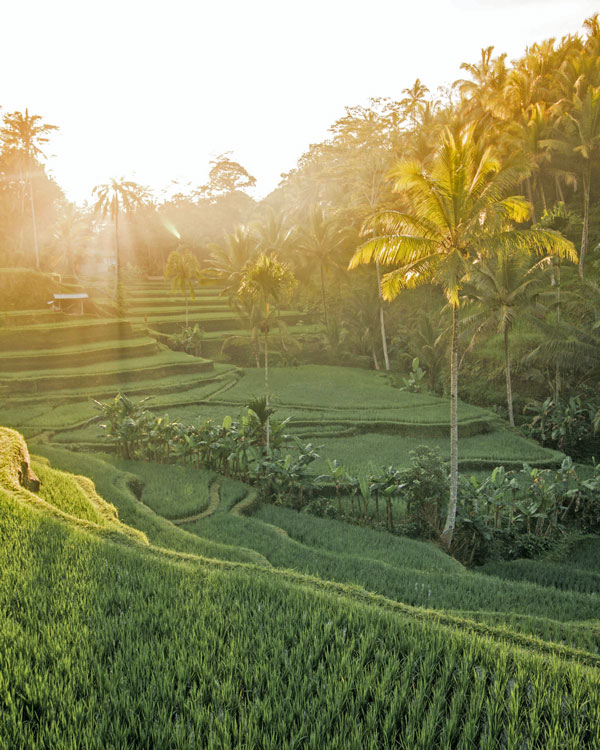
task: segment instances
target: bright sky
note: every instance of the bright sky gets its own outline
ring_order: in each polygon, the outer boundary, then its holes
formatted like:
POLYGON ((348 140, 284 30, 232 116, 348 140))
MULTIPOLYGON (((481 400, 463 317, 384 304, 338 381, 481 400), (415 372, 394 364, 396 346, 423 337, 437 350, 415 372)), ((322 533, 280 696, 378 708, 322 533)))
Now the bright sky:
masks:
POLYGON ((230 0, 42 0, 23 0, 3 6, 3 36, 0 52, 2 112, 28 109, 61 128, 47 147, 48 168, 70 198, 79 202, 89 199, 92 187, 112 176, 133 179, 159 192, 175 180, 200 185, 206 180, 210 159, 227 150, 258 179, 257 196, 268 194, 311 143, 325 139, 328 127, 344 113, 344 105, 366 104, 369 97, 387 96, 398 100, 418 76, 432 91, 462 76, 459 63, 478 61, 481 48, 491 45, 514 60, 532 43, 581 31, 583 21, 599 9, 597 2, 582 0, 230 0))

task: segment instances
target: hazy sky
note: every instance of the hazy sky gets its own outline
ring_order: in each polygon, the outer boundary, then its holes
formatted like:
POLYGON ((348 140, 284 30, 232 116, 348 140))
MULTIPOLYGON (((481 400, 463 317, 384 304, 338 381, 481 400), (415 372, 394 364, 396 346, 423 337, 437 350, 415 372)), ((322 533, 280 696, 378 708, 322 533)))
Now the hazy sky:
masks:
POLYGON ((205 182, 210 159, 227 150, 258 178, 257 197, 276 187, 281 173, 290 170, 311 142, 324 140, 328 127, 344 113, 344 105, 366 104, 369 97, 387 96, 398 100, 418 76, 432 90, 462 76, 459 63, 477 61, 481 48, 491 45, 514 60, 533 42, 581 31, 583 20, 599 10, 598 3, 579 0, 238 0, 103 0, 23 0, 3 6, 3 36, 0 52, 2 112, 28 109, 61 128, 48 146, 48 168, 72 200, 87 200, 93 186, 112 176, 138 180, 158 191, 175 179, 197 185, 205 182))

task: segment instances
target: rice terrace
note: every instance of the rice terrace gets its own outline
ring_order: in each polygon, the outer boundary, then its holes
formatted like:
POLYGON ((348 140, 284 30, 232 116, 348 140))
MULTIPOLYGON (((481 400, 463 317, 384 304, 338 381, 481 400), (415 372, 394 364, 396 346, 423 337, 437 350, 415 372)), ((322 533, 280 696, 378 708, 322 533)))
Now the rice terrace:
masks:
MULTIPOLYGON (((475 63, 461 63, 451 86, 430 90, 420 79, 343 111, 318 142, 311 143, 269 189, 231 151, 211 152, 206 173, 161 191, 159 182, 100 176, 82 199, 56 174, 73 122, 47 123, 31 88, 31 109, 0 102, 0 410, 0 750, 220 749, 600 750, 600 22, 597 14, 544 42, 533 33, 513 59, 487 46, 475 63)), ((205 12, 176 6, 183 28, 205 12)), ((95 180, 94 161, 77 166, 95 180)), ((148 29, 161 20, 147 9, 148 29)))

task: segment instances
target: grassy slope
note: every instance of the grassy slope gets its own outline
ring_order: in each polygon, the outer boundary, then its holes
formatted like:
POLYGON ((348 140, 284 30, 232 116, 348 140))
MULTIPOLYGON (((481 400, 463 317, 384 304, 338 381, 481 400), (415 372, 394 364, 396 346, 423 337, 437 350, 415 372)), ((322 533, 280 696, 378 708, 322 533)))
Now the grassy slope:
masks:
POLYGON ((0 743, 7 747, 147 747, 366 748, 391 747, 438 748, 471 747, 600 748, 598 669, 575 664, 576 656, 558 648, 549 652, 531 641, 528 648, 498 644, 497 638, 451 628, 423 612, 397 609, 383 600, 360 596, 358 591, 280 572, 204 563, 191 558, 159 555, 147 546, 115 544, 3 493, 0 497, 0 636, 0 743))
MULTIPOLYGON (((563 642, 596 654, 600 646, 600 597, 585 592, 549 590, 534 582, 506 581, 476 572, 468 572, 434 546, 381 532, 318 518, 267 505, 248 518, 225 512, 218 512, 185 525, 185 531, 168 524, 138 502, 132 504, 131 493, 123 492, 123 486, 132 475, 120 475, 112 464, 120 462, 115 459, 102 460, 51 448, 41 449, 61 468, 87 473, 94 478, 104 495, 119 508, 120 516, 144 531, 153 543, 202 554, 202 545, 224 548, 227 552, 213 551, 211 556, 223 559, 241 559, 232 556, 232 551, 255 556, 277 568, 294 570, 342 583, 358 584, 368 590, 403 603, 456 614, 467 613, 469 618, 495 625, 505 625, 514 631, 537 636, 551 642, 563 642), (196 533, 198 545, 195 549, 189 540, 196 533), (585 628, 576 624, 587 620, 585 628)), ((221 492, 220 511, 226 511, 243 496, 244 485, 226 480, 221 492)), ((155 474, 156 467, 138 462, 128 462, 128 467, 142 483, 155 474)))
MULTIPOLYGON (((449 455, 449 440, 447 436, 448 401, 429 394, 411 394, 391 388, 385 376, 364 370, 319 366, 302 366, 291 368, 273 368, 271 374, 273 398, 277 417, 292 417, 290 430, 319 447, 322 460, 312 467, 318 473, 326 469, 326 458, 336 458, 355 472, 367 471, 374 465, 407 465, 410 451, 423 444, 437 447, 444 456, 449 455)), ((508 428, 489 411, 462 404, 459 411, 462 433, 459 456, 464 471, 504 464, 518 466, 525 460, 538 465, 554 464, 562 460, 562 454, 545 449, 508 428)), ((240 379, 234 372, 224 373, 222 381, 208 382, 205 388, 171 394, 152 400, 151 405, 157 412, 169 410, 172 417, 195 423, 211 418, 220 421, 227 415, 237 416, 250 398, 260 395, 264 387, 262 370, 246 369, 240 379)), ((101 432, 93 425, 60 433, 55 439, 65 444, 102 442, 101 432)), ((35 425, 52 424, 41 415, 23 422, 22 427, 29 429, 35 425)))
POLYGON ((138 500, 132 488, 139 485, 140 479, 137 475, 121 471, 109 463, 96 456, 87 454, 77 454, 47 445, 37 445, 34 450, 50 459, 52 463, 65 471, 81 472, 93 480, 99 493, 118 508, 120 519, 125 523, 143 531, 152 544, 179 552, 205 556, 211 558, 233 561, 249 562, 268 565, 266 559, 259 554, 242 546, 223 544, 206 539, 202 539, 175 525, 154 512, 151 508, 138 500))
POLYGON ((167 519, 177 519, 199 513, 205 510, 209 502, 209 490, 216 477, 214 472, 207 470, 199 470, 173 465, 145 464, 143 475, 138 471, 139 462, 122 459, 107 455, 104 459, 121 471, 140 477, 140 483, 137 487, 143 503, 159 515, 167 519))

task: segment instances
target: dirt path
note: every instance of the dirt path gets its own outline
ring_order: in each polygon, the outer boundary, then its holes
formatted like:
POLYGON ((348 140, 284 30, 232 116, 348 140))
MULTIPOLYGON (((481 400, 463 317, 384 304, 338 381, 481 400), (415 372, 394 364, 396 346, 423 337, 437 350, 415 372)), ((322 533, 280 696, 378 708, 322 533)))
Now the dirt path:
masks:
POLYGON ((221 481, 216 480, 210 485, 209 498, 209 505, 203 512, 177 519, 171 519, 171 523, 180 526, 212 515, 218 507, 221 501, 220 495, 221 481))

